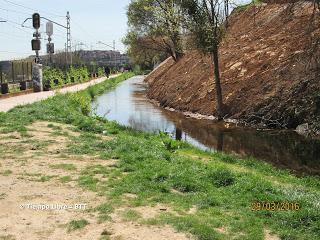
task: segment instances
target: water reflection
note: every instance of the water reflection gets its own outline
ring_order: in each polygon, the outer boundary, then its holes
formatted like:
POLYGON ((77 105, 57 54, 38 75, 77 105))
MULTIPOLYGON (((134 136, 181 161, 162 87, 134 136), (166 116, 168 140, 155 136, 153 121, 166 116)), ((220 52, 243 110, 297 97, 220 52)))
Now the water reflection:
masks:
POLYGON ((110 120, 114 120, 124 125, 132 127, 136 129, 150 132, 167 131, 174 139, 187 141, 203 149, 209 149, 222 151, 243 156, 251 156, 268 161, 280 167, 294 170, 301 173, 316 174, 320 174, 320 141, 308 139, 290 131, 257 131, 253 129, 240 128, 226 123, 218 123, 207 120, 200 120, 188 118, 182 114, 165 110, 154 105, 145 96, 145 85, 142 77, 135 77, 121 84, 118 88, 99 97, 94 104, 97 114, 110 120))

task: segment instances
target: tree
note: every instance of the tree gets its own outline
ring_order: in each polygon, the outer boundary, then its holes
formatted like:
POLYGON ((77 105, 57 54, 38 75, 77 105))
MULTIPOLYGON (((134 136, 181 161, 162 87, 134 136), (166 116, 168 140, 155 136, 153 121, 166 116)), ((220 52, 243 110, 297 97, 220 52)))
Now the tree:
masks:
POLYGON ((227 27, 227 19, 229 8, 225 5, 230 3, 228 0, 184 0, 180 2, 186 16, 187 28, 190 30, 194 37, 194 41, 197 48, 206 54, 210 54, 214 65, 214 72, 216 96, 216 106, 217 116, 218 120, 222 120, 224 114, 220 72, 219 61, 219 47, 224 31, 226 25, 227 27))
POLYGON ((140 37, 134 32, 129 32, 123 40, 123 42, 128 48, 127 52, 133 64, 138 65, 143 69, 153 69, 154 65, 158 63, 163 61, 170 56, 168 53, 163 51, 164 47, 165 47, 161 40, 155 41, 155 39, 150 38, 147 36, 140 37))
POLYGON ((161 47, 161 51, 168 53, 176 62, 183 54, 181 39, 181 27, 182 13, 180 9, 180 5, 176 4, 177 0, 132 0, 128 8, 127 14, 128 16, 129 34, 135 33, 137 39, 147 38, 149 41, 153 41, 156 46, 161 47))

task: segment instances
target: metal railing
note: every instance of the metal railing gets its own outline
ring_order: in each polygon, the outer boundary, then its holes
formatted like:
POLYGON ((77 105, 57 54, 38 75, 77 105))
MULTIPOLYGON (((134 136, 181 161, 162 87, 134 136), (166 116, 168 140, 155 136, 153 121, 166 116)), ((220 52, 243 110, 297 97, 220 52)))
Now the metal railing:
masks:
POLYGON ((30 88, 32 88, 32 61, 14 61, 10 62, 5 63, 7 64, 0 63, 0 89, 1 89, 0 93, 3 94, 11 93, 20 91, 24 91, 30 88))

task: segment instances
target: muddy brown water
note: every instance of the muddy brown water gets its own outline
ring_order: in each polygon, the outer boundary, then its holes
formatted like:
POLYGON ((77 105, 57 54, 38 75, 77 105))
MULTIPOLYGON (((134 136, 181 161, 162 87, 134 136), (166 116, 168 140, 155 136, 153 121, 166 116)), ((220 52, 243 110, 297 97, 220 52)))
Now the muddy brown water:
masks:
POLYGON ((109 120, 116 121, 121 124, 139 130, 150 132, 155 132, 164 131, 174 138, 186 141, 196 146, 207 150, 220 151, 241 156, 251 156, 255 158, 269 162, 278 167, 292 170, 297 174, 303 174, 320 175, 320 140, 310 139, 300 135, 293 131, 259 130, 242 127, 226 123, 220 123, 210 120, 201 120, 188 117, 181 113, 169 111, 155 105, 146 96, 146 85, 143 81, 143 77, 134 77, 122 83, 115 89, 100 96, 93 103, 93 108, 96 114, 109 120))

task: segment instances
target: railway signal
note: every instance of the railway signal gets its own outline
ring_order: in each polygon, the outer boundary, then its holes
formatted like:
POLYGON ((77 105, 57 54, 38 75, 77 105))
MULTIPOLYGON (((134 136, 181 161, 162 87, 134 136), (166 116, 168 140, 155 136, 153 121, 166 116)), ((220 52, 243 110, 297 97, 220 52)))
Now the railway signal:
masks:
POLYGON ((40 28, 40 14, 38 13, 34 13, 32 16, 33 28, 37 30, 40 28))
POLYGON ((52 39, 51 37, 53 34, 53 23, 50 21, 49 20, 46 24, 46 33, 48 37, 47 52, 48 55, 49 53, 49 61, 51 65, 52 62, 52 55, 54 52, 54 43, 51 43, 52 39))
MULTIPOLYGON (((22 24, 22 28, 24 25, 28 20, 32 20, 32 23, 33 27, 36 31, 33 36, 36 38, 33 40, 38 40, 40 41, 40 35, 39 31, 38 31, 41 25, 41 19, 44 19, 48 21, 46 28, 47 28, 46 32, 49 37, 48 39, 49 41, 49 45, 47 45, 48 54, 49 52, 54 53, 54 44, 50 42, 52 40, 51 36, 53 35, 53 24, 57 25, 66 29, 67 29, 67 56, 69 52, 70 54, 70 63, 72 66, 72 59, 71 42, 71 38, 70 29, 71 31, 70 24, 70 15, 68 11, 67 14, 67 25, 65 26, 61 24, 51 20, 45 17, 41 17, 39 13, 34 13, 31 18, 26 18, 22 24)), ((36 41, 32 41, 32 49, 39 49, 39 43, 41 46, 41 42, 36 41)), ((36 52, 36 62, 39 62, 39 50, 35 50, 36 52)))
POLYGON ((41 41, 37 39, 33 39, 31 42, 33 52, 34 51, 40 51, 41 49, 41 41))
POLYGON ((32 16, 32 20, 33 28, 35 29, 35 33, 33 35, 34 39, 31 41, 32 45, 32 49, 36 52, 35 64, 33 64, 32 69, 32 74, 33 86, 34 92, 39 92, 43 91, 43 87, 42 78, 43 77, 42 70, 42 66, 40 63, 39 51, 41 50, 41 45, 39 29, 40 27, 40 18, 41 18, 39 13, 34 13, 32 16))

